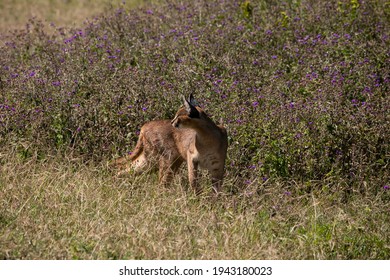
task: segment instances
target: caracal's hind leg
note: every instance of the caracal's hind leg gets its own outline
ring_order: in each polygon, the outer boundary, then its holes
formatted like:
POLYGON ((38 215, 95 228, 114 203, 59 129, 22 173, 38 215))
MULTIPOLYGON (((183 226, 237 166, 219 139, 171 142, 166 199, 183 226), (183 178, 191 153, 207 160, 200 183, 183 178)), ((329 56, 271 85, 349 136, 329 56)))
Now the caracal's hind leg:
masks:
POLYGON ((170 160, 162 158, 160 158, 159 163, 159 184, 165 186, 167 186, 172 180, 174 173, 173 175, 173 171, 171 168, 171 164, 170 160))
POLYGON ((160 158, 159 163, 159 183, 165 186, 166 186, 173 181, 174 174, 175 175, 178 171, 178 170, 183 162, 183 160, 178 157, 174 159, 171 158, 173 157, 168 157, 164 156, 160 158))

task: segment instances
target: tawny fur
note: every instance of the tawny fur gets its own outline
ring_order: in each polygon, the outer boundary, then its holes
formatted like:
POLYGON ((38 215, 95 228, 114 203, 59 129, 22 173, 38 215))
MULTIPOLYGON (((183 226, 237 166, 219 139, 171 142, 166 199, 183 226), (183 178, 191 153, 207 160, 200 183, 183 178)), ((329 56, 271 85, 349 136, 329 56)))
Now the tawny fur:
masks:
POLYGON ((190 186, 198 193, 202 192, 197 182, 198 168, 208 170, 211 177, 213 188, 217 193, 221 191, 226 156, 228 143, 227 138, 227 133, 224 127, 216 125, 206 114, 201 108, 192 104, 193 97, 191 96, 189 101, 183 98, 185 106, 179 109, 172 121, 168 120, 159 120, 148 122, 142 126, 137 144, 132 154, 116 160, 115 163, 122 171, 120 173, 127 172, 132 169, 136 172, 141 172, 148 168, 158 164, 159 174, 159 182, 165 185, 169 183, 183 162, 187 162, 190 186))

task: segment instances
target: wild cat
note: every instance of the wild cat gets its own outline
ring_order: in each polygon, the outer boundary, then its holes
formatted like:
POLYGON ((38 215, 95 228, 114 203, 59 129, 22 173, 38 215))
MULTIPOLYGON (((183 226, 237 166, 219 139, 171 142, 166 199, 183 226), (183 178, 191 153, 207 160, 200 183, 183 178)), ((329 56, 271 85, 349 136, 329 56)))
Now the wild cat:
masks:
POLYGON ((221 192, 224 173, 224 167, 227 154, 228 141, 226 129, 220 125, 216 125, 207 115, 203 109, 198 106, 196 101, 191 93, 188 100, 182 95, 183 106, 177 112, 173 120, 157 120, 149 122, 143 125, 134 151, 130 155, 121 158, 115 161, 116 165, 122 169, 120 173, 128 172, 131 169, 138 173, 143 171, 148 167, 158 164, 159 174, 159 182, 165 186, 169 183, 183 162, 187 162, 189 182, 191 187, 197 193, 201 193, 201 189, 197 181, 198 171, 199 168, 207 170, 211 178, 213 190, 217 193, 221 192))

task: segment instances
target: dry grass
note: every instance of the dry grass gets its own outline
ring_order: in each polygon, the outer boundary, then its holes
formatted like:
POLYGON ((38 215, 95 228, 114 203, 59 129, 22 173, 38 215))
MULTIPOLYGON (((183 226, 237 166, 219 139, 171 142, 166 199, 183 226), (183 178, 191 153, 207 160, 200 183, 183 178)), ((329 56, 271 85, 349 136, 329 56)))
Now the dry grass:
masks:
POLYGON ((5 32, 14 29, 24 28, 29 19, 34 17, 49 23, 53 23, 57 26, 67 26, 67 27, 79 25, 86 20, 86 19, 97 15, 112 7, 119 7, 132 8, 139 5, 153 2, 153 0, 141 1, 143 0, 130 0, 126 1, 116 0, 81 0, 77 1, 73 0, 38 0, 34 1, 24 0, 4 0, 0 2, 0 32, 5 32))
MULTIPOLYGON (((309 194, 300 194, 296 192, 285 192, 286 186, 278 182, 268 183, 255 191, 249 186, 238 195, 227 192, 217 200, 207 196, 196 197, 182 188, 186 183, 185 178, 177 178, 170 189, 162 189, 157 186, 155 174, 149 174, 139 177, 115 178, 103 165, 81 164, 75 160, 58 162, 54 159, 42 161, 35 160, 25 161, 3 154, 0 175, 0 259, 350 259, 388 259, 390 255, 388 194, 362 198, 357 196, 344 205, 337 193, 322 192, 309 194)), ((228 178, 224 189, 232 188, 233 180, 228 178)), ((204 178, 203 185, 208 184, 204 178)))

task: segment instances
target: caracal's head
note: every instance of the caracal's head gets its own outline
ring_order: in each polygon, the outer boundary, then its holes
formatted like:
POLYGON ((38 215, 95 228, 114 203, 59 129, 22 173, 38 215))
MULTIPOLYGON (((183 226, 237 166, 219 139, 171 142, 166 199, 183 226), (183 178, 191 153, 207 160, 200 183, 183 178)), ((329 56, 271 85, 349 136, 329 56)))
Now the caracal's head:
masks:
POLYGON ((176 114, 174 118, 171 122, 172 126, 178 128, 191 127, 194 119, 199 119, 203 118, 205 114, 203 110, 197 105, 197 102, 191 94, 188 100, 183 96, 182 95, 183 104, 184 106, 179 109, 176 114))

